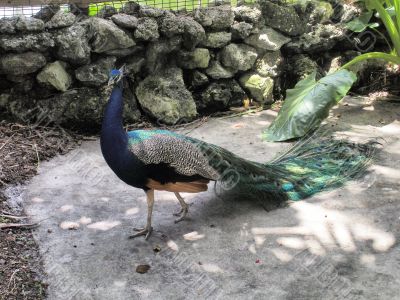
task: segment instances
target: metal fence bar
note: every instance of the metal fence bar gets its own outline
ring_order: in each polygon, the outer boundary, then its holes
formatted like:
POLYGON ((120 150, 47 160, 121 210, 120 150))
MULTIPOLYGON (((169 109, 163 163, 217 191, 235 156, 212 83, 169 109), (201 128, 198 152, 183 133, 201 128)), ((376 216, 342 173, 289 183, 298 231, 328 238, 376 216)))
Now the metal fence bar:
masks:
POLYGON ((113 7, 117 12, 128 2, 135 2, 139 4, 162 9, 173 10, 179 10, 192 11, 193 9, 211 6, 215 6, 219 4, 227 4, 233 6, 237 5, 238 0, 136 0, 138 1, 120 0, 109 1, 101 0, 13 0, 15 1, 7 0, 0 0, 0 18, 9 17, 20 15, 31 16, 38 12, 42 8, 50 4, 54 4, 61 5, 64 10, 68 11, 71 4, 73 4, 87 12, 91 16, 97 16, 105 6, 113 7))

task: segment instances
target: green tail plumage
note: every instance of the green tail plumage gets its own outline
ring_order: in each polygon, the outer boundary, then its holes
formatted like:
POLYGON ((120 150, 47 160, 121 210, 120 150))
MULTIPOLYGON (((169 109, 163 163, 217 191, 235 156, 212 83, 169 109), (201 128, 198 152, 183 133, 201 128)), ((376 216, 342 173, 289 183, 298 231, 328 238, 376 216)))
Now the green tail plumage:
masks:
MULTIPOLYGON (((233 193, 252 195, 262 202, 279 204, 289 200, 300 200, 311 196, 317 193, 339 187, 349 180, 360 176, 372 160, 376 151, 375 142, 371 142, 364 144, 358 144, 343 140, 338 140, 324 136, 317 132, 301 140, 286 152, 268 163, 262 164, 246 161, 241 162, 242 167, 237 169, 239 173, 239 179, 233 193)), ((230 160, 234 168, 235 163, 230 160)))

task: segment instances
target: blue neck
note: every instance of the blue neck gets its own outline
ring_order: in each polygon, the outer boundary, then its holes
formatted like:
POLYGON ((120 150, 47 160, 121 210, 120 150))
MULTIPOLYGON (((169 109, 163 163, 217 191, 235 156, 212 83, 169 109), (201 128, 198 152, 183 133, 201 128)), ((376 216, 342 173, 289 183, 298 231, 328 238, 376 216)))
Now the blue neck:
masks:
POLYGON ((110 99, 106 107, 104 118, 102 123, 101 138, 101 149, 105 159, 112 169, 119 167, 120 159, 127 153, 128 145, 128 138, 123 126, 123 99, 122 94, 123 90, 121 85, 116 85, 111 94, 110 99))

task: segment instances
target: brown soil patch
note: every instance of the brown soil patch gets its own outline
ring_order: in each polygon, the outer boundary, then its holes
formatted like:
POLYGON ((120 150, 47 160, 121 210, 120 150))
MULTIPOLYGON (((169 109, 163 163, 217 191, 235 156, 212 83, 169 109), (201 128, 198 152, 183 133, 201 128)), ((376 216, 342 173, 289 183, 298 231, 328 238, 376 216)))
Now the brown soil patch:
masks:
MULTIPOLYGON (((0 125, 0 224, 16 223, 23 224, 30 221, 8 217, 7 214, 15 215, 19 212, 12 212, 5 201, 4 190, 10 185, 22 183, 36 174, 41 161, 48 159, 58 154, 64 154, 78 145, 83 137, 66 131, 59 127, 52 127, 30 126, 2 121, 0 125)), ((32 229, 26 228, 0 229, 0 300, 19 299, 44 299, 46 292, 46 285, 43 281, 45 277, 36 245, 32 235, 32 229)))

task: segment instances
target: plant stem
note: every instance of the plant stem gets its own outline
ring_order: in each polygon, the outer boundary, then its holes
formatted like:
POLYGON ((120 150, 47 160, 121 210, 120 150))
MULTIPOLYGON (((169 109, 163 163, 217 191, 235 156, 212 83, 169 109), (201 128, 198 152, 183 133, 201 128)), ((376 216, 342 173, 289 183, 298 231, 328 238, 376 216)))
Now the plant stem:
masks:
MULTIPOLYGON (((386 28, 398 55, 400 56, 400 36, 397 27, 388 13, 380 2, 380 0, 371 0, 371 3, 376 10, 379 14, 379 16, 384 24, 386 28)), ((396 19, 398 18, 396 15, 396 19)))
POLYGON ((369 59, 382 59, 388 62, 391 62, 395 64, 400 65, 400 57, 398 56, 385 53, 381 52, 369 52, 371 53, 366 53, 358 56, 352 60, 341 67, 340 69, 346 69, 355 64, 362 61, 369 59))

